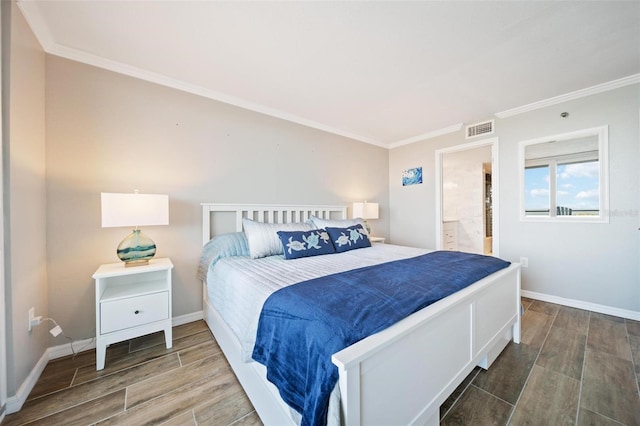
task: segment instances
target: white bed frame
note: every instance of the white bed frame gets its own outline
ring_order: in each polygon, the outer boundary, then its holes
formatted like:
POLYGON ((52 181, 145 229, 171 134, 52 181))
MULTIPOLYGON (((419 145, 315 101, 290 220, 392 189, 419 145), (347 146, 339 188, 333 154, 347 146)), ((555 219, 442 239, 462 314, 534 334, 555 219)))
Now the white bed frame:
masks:
MULTIPOLYGON (((331 361, 338 367, 342 420, 347 425, 400 424, 439 425, 439 407, 472 370, 476 364, 487 370, 510 340, 520 343, 520 265, 515 263, 458 292, 429 306, 388 328, 334 354, 331 361)), ((241 360, 240 345, 235 335, 208 301, 206 284, 203 289, 205 320, 264 424, 269 425, 295 425, 290 415, 290 410, 279 396, 276 388, 264 378, 264 367, 256 362, 246 363, 241 360)), ((243 216, 270 223, 285 223, 305 220, 312 215, 325 218, 347 218, 345 206, 236 205, 203 203, 203 244, 212 237, 212 212, 235 212, 235 229, 226 232, 241 231, 243 216)))

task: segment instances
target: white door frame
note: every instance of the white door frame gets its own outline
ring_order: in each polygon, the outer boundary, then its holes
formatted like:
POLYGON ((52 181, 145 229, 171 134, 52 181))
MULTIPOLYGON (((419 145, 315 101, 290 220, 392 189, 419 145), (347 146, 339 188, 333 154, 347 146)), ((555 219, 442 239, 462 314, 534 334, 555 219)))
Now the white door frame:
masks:
MULTIPOLYGON (((4 240, 3 225, 4 221, 2 200, 3 196, 2 150, 4 142, 2 136, 2 111, 0 102, 0 423, 6 414, 7 392, 7 371, 6 360, 7 356, 6 337, 6 305, 5 294, 4 271, 4 240)), ((2 38, 1 17, 0 15, 0 43, 2 38)), ((0 88, 0 99, 2 99, 1 86, 0 88)), ((0 59, 0 71, 1 69, 1 57, 0 59)), ((1 70, 0 72, 0 82, 1 80, 1 70)))
POLYGON ((487 139, 471 142, 437 150, 435 152, 435 172, 436 182, 435 213, 436 222, 435 226, 436 234, 436 249, 443 250, 442 239, 442 168, 443 157, 445 154, 475 149, 486 146, 491 146, 492 168, 492 196, 493 200, 492 207, 492 255, 498 257, 499 253, 499 173, 498 138, 495 137, 487 139))

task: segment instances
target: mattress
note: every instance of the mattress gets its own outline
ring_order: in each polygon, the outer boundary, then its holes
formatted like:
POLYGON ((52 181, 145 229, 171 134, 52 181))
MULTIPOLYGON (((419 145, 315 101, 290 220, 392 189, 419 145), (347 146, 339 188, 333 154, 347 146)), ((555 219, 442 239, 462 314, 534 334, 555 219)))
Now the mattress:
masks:
POLYGON ((283 256, 274 256, 258 259, 253 259, 243 256, 234 256, 222 258, 209 268, 207 274, 207 290, 209 301, 222 317, 235 334, 242 348, 242 359, 246 362, 251 361, 260 312, 265 301, 271 293, 289 285, 326 275, 342 272, 353 269, 426 254, 429 250, 384 244, 375 244, 370 247, 341 253, 290 260, 285 260, 283 256))

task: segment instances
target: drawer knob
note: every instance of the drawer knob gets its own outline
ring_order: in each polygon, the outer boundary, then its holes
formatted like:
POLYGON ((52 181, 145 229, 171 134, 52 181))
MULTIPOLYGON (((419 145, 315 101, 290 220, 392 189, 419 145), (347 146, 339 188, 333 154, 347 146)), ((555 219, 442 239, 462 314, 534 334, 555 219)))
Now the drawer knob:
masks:
POLYGON ((136 315, 140 313, 139 309, 138 311, 137 309, 134 313, 135 315, 136 313, 136 315))

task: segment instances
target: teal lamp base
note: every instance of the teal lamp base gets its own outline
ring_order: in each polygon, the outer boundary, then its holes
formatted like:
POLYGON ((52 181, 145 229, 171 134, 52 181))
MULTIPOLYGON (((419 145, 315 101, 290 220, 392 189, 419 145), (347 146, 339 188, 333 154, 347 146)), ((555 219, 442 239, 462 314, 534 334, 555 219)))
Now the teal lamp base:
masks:
POLYGON ((126 266, 138 266, 148 264, 149 260, 154 257, 156 250, 156 245, 149 237, 142 233, 139 229, 136 229, 124 239, 122 241, 117 248, 117 254, 120 260, 124 261, 126 266))

